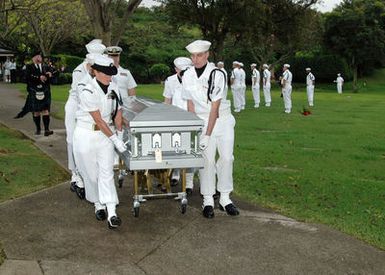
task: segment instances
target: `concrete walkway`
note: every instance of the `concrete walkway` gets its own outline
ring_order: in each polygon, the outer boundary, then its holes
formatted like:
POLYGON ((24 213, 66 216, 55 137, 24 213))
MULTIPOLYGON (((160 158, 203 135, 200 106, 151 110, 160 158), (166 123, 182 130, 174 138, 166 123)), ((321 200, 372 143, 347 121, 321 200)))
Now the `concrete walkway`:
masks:
MULTIPOLYGON (((214 220, 208 220, 202 217, 200 210, 201 199, 197 192, 192 195, 186 215, 182 215, 179 211, 177 202, 172 200, 153 200, 141 205, 140 217, 134 218, 131 212, 132 194, 128 177, 122 189, 118 190, 120 201, 118 212, 123 222, 121 227, 114 231, 108 229, 105 222, 98 222, 94 217, 92 205, 79 199, 69 191, 69 182, 26 196, 0 204, 0 241, 7 257, 0 269, 0 274, 192 274, 385 274, 385 252, 370 246, 347 235, 321 225, 305 224, 263 209, 237 201, 242 213, 237 217, 229 217, 218 211, 214 220)), ((22 106, 24 101, 10 85, 0 84, 0 122, 11 128, 19 130, 36 141, 37 145, 61 165, 66 167, 65 136, 63 121, 53 120, 52 128, 55 132, 54 136, 34 138, 33 133, 33 124, 30 114, 19 120, 12 119, 22 106)))

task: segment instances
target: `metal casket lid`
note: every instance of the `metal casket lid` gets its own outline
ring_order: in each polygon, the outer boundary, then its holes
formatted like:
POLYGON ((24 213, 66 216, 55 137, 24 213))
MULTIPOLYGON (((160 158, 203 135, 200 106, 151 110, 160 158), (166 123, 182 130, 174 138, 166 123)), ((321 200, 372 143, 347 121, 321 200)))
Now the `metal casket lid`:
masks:
POLYGON ((159 103, 148 107, 138 114, 130 122, 130 127, 158 127, 181 126, 204 126, 204 121, 194 114, 174 106, 163 103, 159 103))

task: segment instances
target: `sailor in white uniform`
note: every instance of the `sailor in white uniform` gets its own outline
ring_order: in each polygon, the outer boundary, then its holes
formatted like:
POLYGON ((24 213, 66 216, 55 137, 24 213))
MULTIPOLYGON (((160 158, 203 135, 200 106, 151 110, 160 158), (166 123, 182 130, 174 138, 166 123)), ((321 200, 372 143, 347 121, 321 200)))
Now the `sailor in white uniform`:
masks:
POLYGON ((240 64, 238 61, 234 61, 233 64, 233 69, 231 73, 231 77, 230 79, 232 92, 233 94, 233 98, 234 112, 240 112, 241 110, 242 105, 241 98, 241 88, 242 90, 241 81, 241 77, 240 64))
POLYGON ((252 75, 251 80, 252 78, 252 90, 254 101, 254 108, 259 108, 260 102, 260 74, 255 63, 251 64, 252 75))
POLYGON ((284 112, 288 114, 291 113, 292 105, 291 95, 292 91, 292 85, 291 87, 292 79, 292 74, 289 70, 290 66, 289 64, 284 64, 283 67, 283 75, 281 80, 282 88, 282 93, 284 102, 285 110, 284 112))
POLYGON ((226 86, 225 90, 224 99, 227 99, 228 89, 228 74, 225 68, 224 67, 224 62, 220 61, 218 62, 217 63, 217 68, 221 70, 225 75, 226 79, 226 86))
POLYGON ((308 103, 310 107, 314 106, 314 94, 315 80, 315 76, 312 74, 311 69, 312 68, 306 68, 307 75, 306 79, 307 91, 307 95, 308 103))
POLYGON ((342 77, 340 73, 337 74, 337 79, 333 81, 336 83, 337 83, 337 90, 338 94, 342 94, 342 90, 343 90, 342 88, 344 83, 344 79, 342 77))
POLYGON ((243 68, 244 66, 244 65, 241 61, 239 64, 240 66, 239 71, 240 69, 241 81, 240 79, 241 85, 240 94, 241 110, 243 110, 245 109, 246 101, 246 73, 243 68))
POLYGON ((267 64, 263 64, 263 90, 265 102, 265 106, 268 107, 272 106, 271 105, 271 74, 269 70, 269 66, 267 64))
POLYGON ((67 145, 68 167, 71 172, 71 184, 70 189, 78 195, 80 199, 84 199, 85 195, 84 184, 80 176, 77 165, 75 163, 73 153, 73 134, 76 123, 76 112, 78 109, 79 100, 78 95, 78 88, 86 85, 88 81, 92 79, 90 71, 93 60, 92 55, 102 54, 106 47, 102 44, 100 39, 94 39, 85 46, 88 53, 84 62, 77 66, 72 73, 72 82, 67 101, 65 105, 65 116, 66 138, 67 145))
POLYGON ((205 123, 202 134, 199 139, 199 146, 202 151, 205 161, 203 169, 200 169, 200 181, 201 187, 200 191, 203 196, 203 216, 207 218, 214 218, 214 196, 216 189, 220 192, 219 209, 227 212, 228 215, 238 215, 239 211, 230 198, 230 194, 233 189, 233 160, 234 132, 235 120, 231 113, 230 102, 224 99, 224 92, 226 83, 224 73, 216 68, 214 64, 208 62, 210 42, 203 40, 196 40, 185 47, 190 53, 194 67, 187 70, 184 74, 182 79, 183 91, 183 97, 188 100, 188 110, 197 114, 205 123), (217 152, 220 157, 216 160, 217 152), (216 174, 218 179, 216 187, 216 174))
POLYGON ((123 102, 123 106, 128 104, 126 103, 135 98, 136 94, 136 90, 137 84, 132 75, 130 71, 120 66, 120 55, 122 51, 122 48, 117 46, 111 46, 106 48, 106 52, 111 59, 113 59, 114 63, 118 70, 118 72, 113 78, 113 82, 117 83, 121 97, 123 102))
MULTIPOLYGON (((193 65, 191 59, 186 57, 179 57, 174 60, 174 64, 176 73, 166 79, 164 89, 163 95, 165 99, 164 102, 167 104, 173 105, 187 111, 187 100, 183 99, 182 94, 182 88, 183 90, 182 81, 182 76, 185 70, 186 70, 193 65)), ((191 195, 193 191, 193 182, 194 174, 192 170, 188 170, 186 173, 186 191, 187 195, 191 195)), ((176 185, 180 178, 180 169, 174 169, 171 178, 173 185, 176 185)))
POLYGON ((96 77, 83 88, 79 94, 79 109, 76 113, 77 120, 73 138, 74 152, 75 160, 79 167, 80 172, 85 184, 86 194, 86 199, 95 205, 95 215, 97 220, 107 220, 108 227, 112 229, 120 226, 121 221, 116 212, 116 206, 119 202, 114 181, 114 174, 113 170, 114 158, 114 146, 121 154, 127 149, 122 140, 122 112, 119 104, 120 98, 118 87, 111 81, 112 75, 116 75, 117 69, 113 64, 113 60, 103 55, 97 55, 92 66, 96 77), (110 127, 114 125, 118 133, 114 133, 110 127))

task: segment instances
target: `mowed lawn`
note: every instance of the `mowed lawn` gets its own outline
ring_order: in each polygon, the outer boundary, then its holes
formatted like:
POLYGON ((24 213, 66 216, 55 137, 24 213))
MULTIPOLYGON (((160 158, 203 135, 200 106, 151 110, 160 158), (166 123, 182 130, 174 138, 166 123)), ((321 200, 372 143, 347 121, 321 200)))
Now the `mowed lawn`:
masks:
MULTIPOLYGON (((385 73, 383 69, 371 77, 360 81, 360 93, 351 93, 351 83, 346 84, 343 95, 336 94, 335 84, 316 85, 315 105, 310 116, 303 116, 300 112, 307 103, 304 85, 294 83, 293 98, 293 109, 290 115, 283 113, 283 103, 277 86, 273 91, 271 108, 262 106, 258 109, 254 109, 251 91, 247 90, 247 105, 245 110, 235 116, 237 122, 236 127, 234 174, 235 193, 240 197, 302 221, 326 224, 364 240, 385 250, 385 128, 382 120, 385 103, 385 73)), ((162 100, 162 85, 138 85, 137 94, 162 100)), ((53 100, 61 101, 60 107, 67 96, 69 86, 53 86, 53 100)))

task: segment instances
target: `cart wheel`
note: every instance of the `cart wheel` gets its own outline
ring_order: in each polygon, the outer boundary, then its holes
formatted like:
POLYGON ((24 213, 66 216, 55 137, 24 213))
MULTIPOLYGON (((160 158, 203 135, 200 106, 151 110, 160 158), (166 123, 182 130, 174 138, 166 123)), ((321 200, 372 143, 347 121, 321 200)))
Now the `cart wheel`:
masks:
POLYGON ((122 188, 123 183, 124 179, 122 178, 120 179, 118 179, 118 187, 121 188, 122 188))
POLYGON ((134 210, 134 217, 139 217, 139 207, 136 207, 132 210, 134 210))
POLYGON ((182 214, 185 214, 187 210, 187 204, 181 204, 181 209, 180 209, 182 214))

